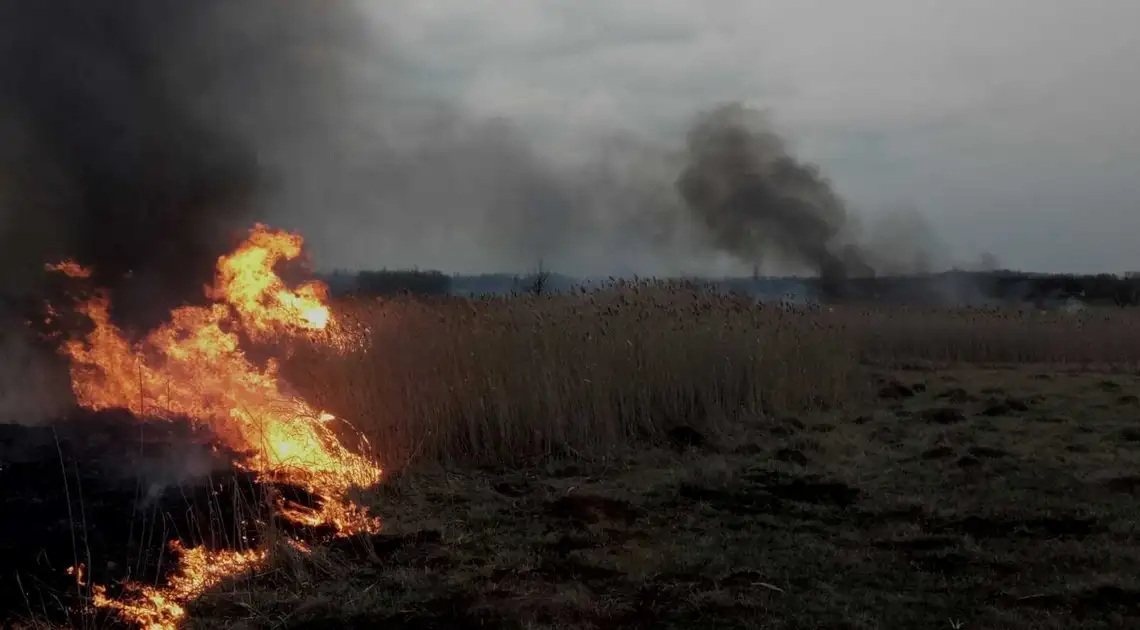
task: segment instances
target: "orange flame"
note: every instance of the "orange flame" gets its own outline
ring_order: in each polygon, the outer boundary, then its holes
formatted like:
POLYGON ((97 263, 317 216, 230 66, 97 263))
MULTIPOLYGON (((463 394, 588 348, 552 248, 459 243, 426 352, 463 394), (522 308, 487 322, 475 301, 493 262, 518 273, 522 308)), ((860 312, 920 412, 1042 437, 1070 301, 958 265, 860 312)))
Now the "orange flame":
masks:
POLYGON ((298 235, 268 231, 265 226, 257 225, 244 245, 232 254, 219 258, 216 286, 207 289, 208 297, 229 303, 234 306, 246 331, 262 339, 275 332, 303 330, 325 330, 330 321, 330 312, 326 305, 327 289, 320 281, 307 283, 293 290, 286 288, 283 281, 272 270, 278 262, 297 258, 302 253, 303 239, 298 235))
POLYGON ((86 568, 84 563, 80 563, 77 565, 73 565, 66 570, 66 573, 75 577, 77 585, 82 586, 86 585, 86 568))
POLYGON ((83 267, 73 260, 68 259, 55 264, 45 264, 45 270, 54 272, 58 272, 73 278, 83 279, 91 277, 91 271, 83 267))
MULTIPOLYGON (((308 513, 294 508, 282 513, 302 524, 333 524, 341 534, 378 530, 379 522, 346 497, 352 487, 375 485, 382 472, 370 459, 344 448, 331 425, 335 418, 286 391, 278 376, 278 364, 271 359, 260 369, 242 352, 238 330, 261 342, 308 336, 338 348, 354 344, 353 336, 332 318, 325 285, 314 281, 290 290, 273 269, 280 261, 296 259, 302 252, 302 237, 256 225, 238 250, 219 259, 214 285, 205 289, 211 305, 181 307, 172 312, 170 322, 133 345, 110 320, 110 304, 105 296, 97 296, 78 307, 94 323, 94 330, 81 340, 71 340, 63 347, 71 362, 72 387, 80 405, 91 409, 126 408, 137 415, 170 419, 183 417, 207 424, 224 443, 245 456, 240 465, 279 481, 295 484, 323 498, 321 508, 308 513)), ((143 597, 130 606, 103 598, 103 604, 153 629, 169 628, 182 609, 169 603, 187 601, 207 587, 211 575, 224 576, 229 568, 245 567, 251 556, 214 554, 192 548, 184 552, 183 579, 162 590, 138 590, 143 597)), ((76 271, 63 262, 56 267, 67 273, 76 271)))
POLYGON ((263 550, 208 552, 202 548, 183 549, 177 541, 170 544, 172 550, 180 554, 179 568, 166 587, 162 588, 133 584, 126 585, 127 596, 124 601, 107 597, 105 587, 94 586, 92 602, 96 607, 114 610, 147 630, 171 630, 186 617, 185 605, 202 593, 227 578, 254 568, 266 559, 267 553, 263 550))

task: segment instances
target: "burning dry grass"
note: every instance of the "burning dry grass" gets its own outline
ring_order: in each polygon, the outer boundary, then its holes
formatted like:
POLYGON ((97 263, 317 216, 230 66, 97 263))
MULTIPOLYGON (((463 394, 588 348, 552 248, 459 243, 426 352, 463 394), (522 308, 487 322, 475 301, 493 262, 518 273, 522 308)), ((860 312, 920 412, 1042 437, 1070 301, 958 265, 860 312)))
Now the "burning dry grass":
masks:
MULTIPOLYGON (((848 417, 853 428, 876 422, 876 371, 905 364, 1048 364, 1050 368, 1136 368, 1140 361, 1140 314, 1130 310, 1055 312, 759 305, 746 298, 714 294, 692 284, 636 282, 578 295, 341 301, 329 308, 319 283, 289 289, 273 271, 274 261, 299 255, 300 239, 258 226, 242 249, 221 259, 211 307, 182 307, 141 345, 130 345, 107 317, 107 303, 97 296, 79 307, 94 323, 94 333, 64 346, 72 361, 72 387, 81 405, 176 421, 189 416, 242 454, 239 468, 296 486, 321 499, 312 505, 291 504, 268 489, 276 518, 296 528, 325 528, 338 535, 313 548, 313 537, 258 535, 273 544, 222 550, 181 546, 179 572, 155 587, 129 581, 112 597, 91 581, 94 606, 163 630, 181 624, 204 591, 239 582, 250 593, 290 593, 293 602, 318 582, 355 574, 353 566, 336 566, 348 535, 378 528, 357 489, 381 480, 380 465, 390 472, 418 462, 549 471, 566 457, 631 467, 657 442, 703 446, 694 457, 730 452, 763 492, 732 509, 771 510, 771 497, 807 504, 832 503, 844 509, 855 500, 860 473, 848 471, 850 484, 787 476, 754 467, 757 453, 800 467, 810 461, 811 440, 797 438, 772 451, 774 441, 805 430, 829 435, 848 417), (356 440, 333 419, 349 420, 368 440, 356 440), (752 439, 748 449, 725 448, 735 439, 752 439), (526 466, 546 457, 545 469, 526 466)), ((899 423, 919 417, 934 427, 967 425, 971 416, 998 417, 1032 406, 1021 399, 987 400, 965 393, 927 393, 927 385, 898 383, 877 390, 899 423), (967 408, 909 409, 900 399, 930 401, 967 404, 967 408)), ((720 489, 681 488, 681 498, 702 505, 728 499, 720 489)), ((1136 396, 1121 396, 1118 384, 1103 409, 1130 410, 1136 396)), ((494 484, 495 493, 517 500, 528 493, 507 482, 494 484)), ((872 437, 892 443, 903 429, 886 423, 872 437)), ((866 452, 850 441, 844 454, 855 468, 866 452)), ((999 452, 988 445, 970 451, 974 460, 999 452)), ((566 510, 585 509, 568 495, 576 486, 565 488, 566 510)), ((1037 403, 1042 423, 1061 417, 1037 403)), ((391 543, 391 539, 364 535, 366 546, 391 543)), ((608 568, 599 590, 623 572, 608 568)), ((595 497, 588 509, 617 505, 595 497)), ((434 491, 446 503, 468 500, 434 491)), ((362 564, 380 562, 373 550, 362 564)))
POLYGON ((1012 309, 913 309, 850 305, 831 308, 758 305, 746 298, 712 294, 690 284, 623 283, 599 292, 573 296, 357 300, 339 303, 337 311, 368 324, 374 336, 370 347, 342 356, 315 345, 298 351, 284 368, 287 378, 315 405, 352 420, 366 431, 390 468, 418 457, 429 461, 507 464, 540 455, 605 455, 637 442, 659 438, 682 426, 713 434, 732 425, 736 419, 848 408, 868 399, 867 364, 1045 363, 1076 368, 1094 366, 1135 367, 1140 361, 1140 312, 1129 309, 1090 309, 1079 312, 1042 312, 1012 309))
MULTIPOLYGON (((325 345, 332 354, 354 346, 356 334, 332 318, 323 284, 316 281, 289 288, 278 274, 277 265, 301 256, 302 237, 255 224, 244 243, 217 262, 215 282, 206 288, 209 305, 186 305, 172 311, 168 322, 134 342, 112 320, 110 299, 98 288, 79 298, 75 309, 89 320, 90 330, 82 335, 75 330, 60 348, 70 361, 71 385, 77 404, 91 410, 127 410, 137 418, 155 417, 173 423, 185 420, 207 429, 228 450, 240 454, 235 463, 240 469, 301 488, 319 499, 312 505, 289 504, 282 498, 264 497, 278 505, 278 514, 294 524, 330 528, 339 536, 377 531, 381 524, 349 496, 353 490, 379 483, 382 470, 363 448, 367 442, 357 439, 356 449, 345 448, 335 427, 335 417, 284 391, 274 358, 259 362, 247 355, 247 348, 268 342, 302 338, 325 345)), ((151 587, 131 582, 125 598, 107 596, 104 584, 91 584, 95 609, 111 610, 151 630, 171 630, 185 615, 184 604, 233 573, 260 562, 265 555, 259 550, 178 547, 183 541, 168 539, 179 557, 179 572, 166 583, 151 587)), ((78 281, 91 277, 87 269, 68 263, 48 267, 78 281)))
MULTIPOLYGON (((287 291, 271 277, 256 275, 237 284, 258 298, 240 300, 241 290, 222 293, 245 322, 219 306, 174 312, 178 335, 156 336, 149 343, 167 351, 168 360, 140 365, 155 369, 154 386, 140 376, 137 352, 117 342, 91 345, 105 351, 97 362, 86 346, 70 346, 79 365, 99 365, 112 376, 72 384, 90 407, 125 407, 143 416, 170 408, 220 429, 265 415, 244 412, 251 403, 290 399, 303 406, 280 410, 278 427, 317 428, 317 437, 338 434, 325 418, 344 417, 366 434, 379 464, 392 471, 410 463, 495 466, 501 476, 529 470, 525 479, 490 484, 504 504, 519 505, 540 476, 568 463, 550 460, 540 469, 526 465, 541 457, 593 459, 636 476, 645 458, 675 457, 644 445, 656 441, 707 443, 705 449, 683 450, 698 469, 728 452, 763 490, 747 489, 731 508, 749 516, 783 491, 791 502, 850 504, 874 439, 894 445, 910 424, 923 419, 921 462, 947 451, 943 427, 994 426, 995 418, 1026 409, 1042 423, 1060 424, 1066 409, 1047 405, 1048 390, 1015 400, 984 386, 978 393, 927 390, 927 384, 873 385, 885 366, 964 363, 1043 363, 1043 371, 1109 366, 1134 370, 1140 362, 1140 313, 1129 310, 1054 312, 1003 310, 922 310, 844 305, 829 309, 757 304, 746 298, 712 294, 693 284, 632 283, 582 295, 342 301, 328 311, 306 306, 322 294, 318 286, 287 291), (847 459, 848 467, 821 463, 821 473, 848 478, 844 483, 778 476, 764 467, 777 462, 804 467, 823 449, 815 436, 855 432, 824 450, 847 459), (266 294, 275 295, 283 313, 299 313, 308 334, 257 325, 266 294), (333 343, 319 334, 327 322, 368 335, 342 334, 350 343, 333 343), (245 355, 232 328, 242 329, 260 355, 245 355), (181 352, 201 338, 212 339, 198 354, 181 352)), ((292 606, 310 596, 316 585, 355 579, 361 565, 389 563, 395 551, 344 554, 348 539, 320 540, 273 535, 256 535, 265 544, 210 552, 186 545, 178 572, 158 587, 131 581, 107 598, 91 578, 93 605, 168 629, 206 607, 212 619, 231 619, 228 606, 276 608, 266 596, 292 606)), ((382 489, 386 533, 363 539, 366 545, 405 545, 392 531, 424 529, 390 500, 408 478, 402 475, 382 489)), ((661 543, 672 551, 710 537, 691 507, 728 501, 723 490, 684 487, 680 490, 694 541, 661 543)), ((356 529, 311 505, 305 510, 272 500, 278 518, 299 527, 324 525, 345 534, 356 529)), ((439 596, 470 584, 447 583, 442 591, 433 556, 422 558, 427 574, 396 584, 407 595, 420 588, 439 596)), ((576 501, 605 500, 568 497, 584 480, 549 482, 560 498, 534 504, 562 524, 558 506, 580 509, 576 501)), ((1133 409, 1135 395, 1094 383, 1101 408, 1123 415, 1133 409)), ((472 503, 463 493, 432 487, 433 509, 472 503)), ((585 570, 561 555, 553 565, 535 564, 531 576, 585 570)), ((342 464, 357 463, 346 431, 331 450, 342 464)), ((515 543, 504 543, 494 575, 512 574, 515 543)), ((624 569, 608 568, 595 588, 613 589, 624 569)), ((707 525, 732 532, 742 547, 750 540, 734 521, 707 525)), ((996 456, 996 447, 975 445, 960 461, 996 456)), ((337 485, 328 495, 362 508, 337 485)), ((1131 444, 1132 435, 1112 424, 1112 437, 1131 444)), ((478 548, 460 566, 487 562, 478 548)), ((311 474, 287 477, 312 491, 311 474)), ((734 595, 720 588, 707 597, 728 602, 734 595)), ((281 461, 246 459, 246 467, 258 468, 281 461)), ((290 440, 268 440, 278 453, 290 440)), ((309 473, 327 471, 309 458, 309 473)), ((666 482, 673 463, 657 471, 666 482)), ((361 595, 361 610, 376 603, 361 595)), ((643 539, 666 537, 662 528, 643 539)))

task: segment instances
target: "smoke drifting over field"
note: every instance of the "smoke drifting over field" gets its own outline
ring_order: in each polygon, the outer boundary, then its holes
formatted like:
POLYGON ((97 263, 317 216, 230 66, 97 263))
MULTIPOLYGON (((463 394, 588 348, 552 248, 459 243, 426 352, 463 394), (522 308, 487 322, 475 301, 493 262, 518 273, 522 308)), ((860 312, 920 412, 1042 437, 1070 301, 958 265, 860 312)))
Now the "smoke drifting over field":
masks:
POLYGON ((700 117, 688 136, 689 163, 678 181, 678 188, 690 211, 710 233, 715 244, 743 260, 759 264, 773 252, 809 267, 820 274, 826 290, 838 290, 849 275, 871 275, 873 271, 858 247, 850 244, 840 249, 836 240, 847 227, 848 218, 845 205, 816 167, 802 163, 789 153, 783 140, 765 126, 756 113, 739 106, 725 106, 700 117))
POLYGON ((0 261, 6 271, 0 293, 35 289, 44 262, 71 257, 95 269, 94 283, 111 289, 118 319, 145 329, 176 304, 197 299, 216 259, 254 219, 303 230, 323 264, 372 268, 412 264, 458 271, 526 270, 541 262, 564 273, 689 273, 695 262, 719 256, 735 259, 740 269, 777 263, 819 273, 837 289, 846 277, 868 275, 884 258, 859 242, 858 225, 819 169, 798 159, 757 113, 735 104, 696 115, 687 137, 644 140, 596 129, 595 136, 609 139, 586 159, 571 160, 507 122, 482 120, 416 86, 422 81, 383 40, 384 25, 374 28, 353 3, 279 2, 272 0, 121 0, 113 3, 84 0, 0 0, 0 261))
POLYGON ((28 290, 46 262, 70 256, 95 269, 97 284, 112 289, 118 316, 144 326, 176 304, 197 297, 212 272, 213 260, 231 245, 231 230, 247 228, 257 212, 257 195, 269 182, 259 160, 259 140, 297 128, 319 128, 336 98, 336 69, 318 56, 324 38, 337 37, 346 16, 319 3, 260 0, 117 0, 113 2, 85 0, 0 0, 0 215, 0 247, 7 291, 28 290))

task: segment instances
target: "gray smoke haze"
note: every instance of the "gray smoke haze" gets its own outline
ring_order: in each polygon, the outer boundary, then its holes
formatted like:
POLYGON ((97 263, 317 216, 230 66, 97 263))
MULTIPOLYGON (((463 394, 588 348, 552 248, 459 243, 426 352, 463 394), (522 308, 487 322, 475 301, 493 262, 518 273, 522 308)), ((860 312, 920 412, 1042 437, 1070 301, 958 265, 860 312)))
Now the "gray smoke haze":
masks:
POLYGON ((258 197, 274 186, 275 174, 261 163, 263 151, 286 147, 301 128, 308 137, 327 127, 339 99, 337 69, 322 51, 350 45, 350 15, 321 3, 262 0, 112 0, 0 0, 0 231, 0 263, 5 271, 2 288, 8 292, 33 290, 45 262, 71 257, 95 269, 97 283, 112 291, 117 320, 147 328, 172 307, 198 297, 212 273, 212 263, 259 214, 258 197))
POLYGON ((889 213, 867 226, 847 205, 819 168, 798 158, 762 114, 740 104, 727 104, 694 115, 687 136, 646 138, 608 129, 589 129, 575 152, 558 144, 559 128, 528 135, 509 120, 484 120, 464 114, 458 106, 421 95, 413 108, 390 100, 390 89, 375 112, 380 125, 355 137, 374 139, 333 173, 322 167, 326 159, 288 179, 294 183, 311 182, 314 187, 274 205, 295 208, 291 215, 313 244, 346 267, 417 266, 461 272, 525 271, 538 265, 572 275, 740 273, 757 266, 771 273, 800 272, 820 274, 837 288, 847 276, 866 276, 881 268, 894 274, 936 268, 949 261, 933 232, 916 211, 889 213), (321 206, 322 214, 305 211, 321 206))
POLYGON ((60 362, 37 346, 29 336, 23 321, 0 311, 0 424, 21 423, 37 423, 47 419, 60 416, 74 403, 66 370, 61 369, 60 362))
MULTIPOLYGON (((364 18, 367 2, 299 0, 0 0, 0 269, 0 297, 45 292, 43 264, 70 257, 95 269, 94 283, 111 291, 115 319, 138 333, 158 323, 173 307, 200 299, 217 257, 229 249, 255 220, 303 231, 321 265, 364 269, 414 265, 462 272, 523 271, 536 266, 579 275, 734 273, 753 268, 818 272, 836 292, 847 277, 939 267, 947 257, 928 245, 938 241, 912 211, 866 227, 816 167, 798 159, 762 115, 738 104, 695 113, 688 135, 641 137, 616 129, 555 128, 525 131, 511 121, 477 116, 425 86, 448 77, 424 77, 385 40, 400 24, 377 25, 364 18)), ((39 359, 21 324, 10 324, 0 347, 6 365, 25 366, 0 374, 0 411, 4 415, 50 414, 63 399, 57 361, 39 359)))
MULTIPOLYGON (((687 137, 650 139, 595 129, 596 141, 587 151, 569 156, 546 136, 529 137, 507 120, 479 120, 439 101, 430 101, 429 114, 387 107, 379 117, 392 133, 373 145, 371 155, 333 174, 297 173, 294 182, 313 181, 316 185, 309 193, 327 212, 307 215, 301 203, 294 214, 304 233, 346 260, 345 251, 367 252, 344 265, 376 268, 391 261, 463 272, 528 270, 539 263, 568 274, 672 274, 738 272, 757 266, 776 273, 788 270, 820 274, 837 285, 847 276, 867 276, 880 266, 894 273, 924 269, 945 258, 924 251, 937 240, 917 212, 893 213, 867 227, 851 211, 818 168, 797 158, 760 113, 734 103, 696 115, 687 137), (903 257, 894 240, 907 243, 903 257)), ((293 206, 301 196, 292 196, 276 206, 293 206)))
POLYGON ((430 82, 385 43, 384 33, 400 24, 374 26, 362 18, 361 3, 267 0, 37 0, 0 0, 0 262, 7 271, 0 289, 10 292, 35 287, 44 262, 71 256, 96 269, 96 282, 111 289, 118 319, 146 329, 177 304, 198 298, 216 260, 255 219, 303 231, 321 263, 368 269, 400 264, 467 272, 526 270, 539 264, 571 274, 671 274, 771 266, 817 272, 837 286, 848 276, 869 274, 884 258, 860 240, 859 223, 817 168, 796 158, 760 115, 736 104, 697 115, 687 137, 639 138, 613 130, 590 130, 587 150, 567 151, 556 140, 574 127, 529 135, 507 120, 486 120, 423 87, 430 82))
POLYGON ((689 162, 678 181, 678 188, 689 210, 709 232, 714 244, 745 261, 759 265, 774 253, 782 258, 805 265, 820 275, 826 291, 838 290, 847 277, 874 274, 865 254, 854 244, 839 244, 837 240, 848 228, 848 214, 844 203, 817 167, 801 162, 789 153, 782 138, 768 128, 759 113, 737 105, 719 108, 699 117, 688 138, 689 162))

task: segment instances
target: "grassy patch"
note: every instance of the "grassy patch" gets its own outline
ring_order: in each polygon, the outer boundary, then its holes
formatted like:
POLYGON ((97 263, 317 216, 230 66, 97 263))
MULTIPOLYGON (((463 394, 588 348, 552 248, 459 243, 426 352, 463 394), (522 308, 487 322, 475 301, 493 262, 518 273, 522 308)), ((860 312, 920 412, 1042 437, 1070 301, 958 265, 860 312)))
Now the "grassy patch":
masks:
POLYGON ((377 303, 356 307, 379 333, 371 352, 346 358, 307 356, 292 380, 318 402, 356 420, 400 466, 375 500, 393 538, 422 541, 357 567, 366 576, 345 581, 348 590, 375 585, 350 613, 337 603, 313 610, 307 623, 330 623, 351 614, 405 628, 448 622, 455 627, 838 627, 865 628, 1116 627, 1140 620, 1140 555, 1136 527, 1140 442, 1137 435, 1136 312, 1122 309, 1071 313, 760 307, 740 299, 707 296, 694 287, 633 286, 591 296, 377 303))
POLYGON ((658 439, 681 426, 716 434, 745 416, 789 414, 856 403, 867 393, 855 348, 843 340, 845 327, 826 312, 758 307, 748 299, 711 296, 697 286, 642 283, 582 296, 535 296, 481 300, 456 298, 352 302, 343 308, 372 329, 370 348, 344 357, 316 347, 300 350, 286 365, 286 375, 310 401, 356 423, 368 435, 386 462, 405 462, 417 458, 434 462, 515 464, 533 457, 612 455, 626 447, 658 439))
POLYGON ((1054 313, 758 306, 745 299, 710 295, 695 286, 644 283, 588 295, 344 301, 337 310, 371 329, 369 346, 340 355, 314 346, 283 351, 282 374, 307 400, 352 422, 371 442, 388 476, 364 498, 386 524, 381 535, 319 544, 306 553, 280 543, 259 572, 229 580, 189 606, 189 628, 1023 628, 1128 627, 1140 621, 1140 441, 1139 314, 1129 310, 1054 313))
MULTIPOLYGON (((604 463, 548 460, 541 466, 488 469, 421 466, 392 478, 373 501, 388 523, 386 532, 362 545, 373 550, 332 549, 340 574, 309 592, 288 584, 256 593, 214 593, 195 608, 200 624, 227 623, 212 612, 233 609, 224 602, 237 596, 253 619, 294 611, 287 627, 355 627, 672 628, 870 628, 1121 627, 1140 620, 1140 548, 1136 516, 1140 511, 1140 445, 1120 436, 1136 419, 1125 410, 1063 422, 1039 422, 1064 412, 1078 416, 1073 397, 1087 395, 1090 375, 1058 376, 1046 394, 1030 371, 957 369, 940 373, 893 371, 888 376, 913 384, 949 378, 979 400, 954 404, 966 419, 952 424, 926 421, 923 410, 947 408, 940 389, 931 387, 898 406, 873 402, 858 410, 805 414, 796 422, 757 419, 736 425, 738 432, 693 448, 645 448, 604 463), (984 389, 1034 401, 1026 410, 987 416, 984 389)), ((1140 387, 1136 377, 1114 376, 1125 387, 1140 387)))

